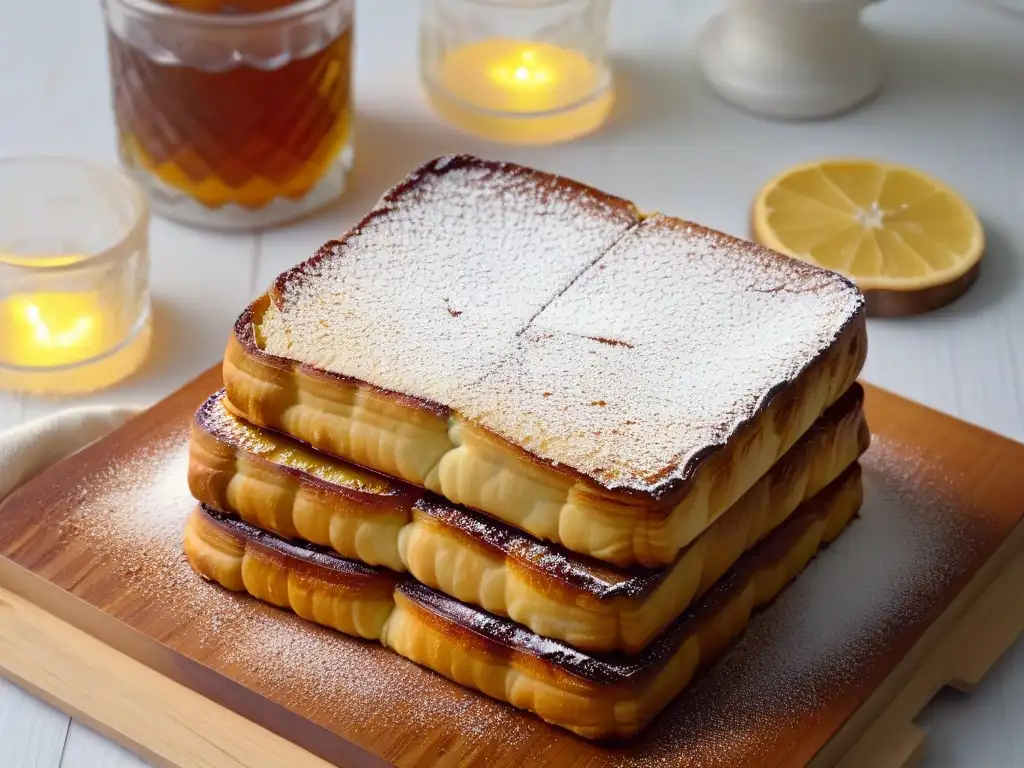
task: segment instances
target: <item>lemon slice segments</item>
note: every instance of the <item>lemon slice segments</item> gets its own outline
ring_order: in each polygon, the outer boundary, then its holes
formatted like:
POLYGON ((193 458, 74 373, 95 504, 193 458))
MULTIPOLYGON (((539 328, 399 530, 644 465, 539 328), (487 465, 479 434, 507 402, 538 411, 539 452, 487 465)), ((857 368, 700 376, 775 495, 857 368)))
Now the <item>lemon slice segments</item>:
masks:
POLYGON ((756 196, 752 217, 754 239, 767 247, 785 254, 842 273, 854 280, 863 291, 926 291, 961 280, 965 291, 971 280, 964 277, 976 270, 984 249, 984 233, 979 219, 966 201, 946 185, 912 168, 867 159, 826 159, 789 168, 768 182, 756 196))

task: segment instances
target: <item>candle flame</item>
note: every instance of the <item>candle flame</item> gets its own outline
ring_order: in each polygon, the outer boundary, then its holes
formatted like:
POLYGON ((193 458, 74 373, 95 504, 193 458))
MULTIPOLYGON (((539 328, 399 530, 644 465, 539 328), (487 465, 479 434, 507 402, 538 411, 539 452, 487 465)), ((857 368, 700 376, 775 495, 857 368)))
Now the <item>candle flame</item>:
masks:
POLYGON ((550 69, 539 64, 534 49, 527 48, 517 52, 511 60, 501 62, 491 69, 491 76, 496 82, 517 87, 531 87, 535 88, 546 86, 554 79, 550 69))
POLYGON ((50 347, 73 347, 89 336, 95 325, 95 319, 90 316, 77 316, 69 326, 58 331, 52 330, 43 315, 42 309, 35 303, 27 302, 24 308, 24 315, 32 329, 34 339, 42 345, 50 347))
POLYGON ((606 70, 582 51, 539 40, 494 37, 475 41, 447 51, 436 65, 435 76, 426 85, 431 101, 444 117, 470 131, 495 140, 518 144, 542 144, 574 138, 592 130, 602 123, 609 113, 613 96, 606 70))

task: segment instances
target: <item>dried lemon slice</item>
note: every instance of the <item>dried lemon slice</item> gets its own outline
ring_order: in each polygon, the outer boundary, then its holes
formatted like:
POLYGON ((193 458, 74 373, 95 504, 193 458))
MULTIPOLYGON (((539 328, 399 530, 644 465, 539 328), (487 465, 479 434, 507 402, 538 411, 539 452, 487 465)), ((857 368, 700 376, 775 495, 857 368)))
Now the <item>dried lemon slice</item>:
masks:
POLYGON ((801 165, 785 171, 760 189, 753 208, 753 235, 758 242, 782 253, 843 273, 856 282, 868 299, 868 311, 873 314, 898 315, 924 312, 947 303, 963 293, 976 278, 985 238, 977 215, 961 197, 945 185, 913 169, 871 160, 833 159, 801 165))

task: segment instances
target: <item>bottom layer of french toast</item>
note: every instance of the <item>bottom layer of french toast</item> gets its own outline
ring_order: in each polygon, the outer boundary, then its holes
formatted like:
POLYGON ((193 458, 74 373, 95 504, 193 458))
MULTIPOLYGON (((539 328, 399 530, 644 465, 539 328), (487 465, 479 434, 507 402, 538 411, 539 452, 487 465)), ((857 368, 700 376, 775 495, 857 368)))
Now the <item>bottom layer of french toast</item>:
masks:
POLYGON ((333 549, 340 555, 409 572, 417 581, 491 613, 512 618, 538 634, 560 640, 586 651, 639 651, 699 597, 749 549, 788 518, 796 508, 839 476, 867 448, 869 437, 862 411, 863 390, 855 383, 756 484, 663 570, 616 567, 536 539, 485 515, 346 464, 278 434, 246 424, 224 407, 222 393, 211 398, 198 412, 192 436, 189 481, 199 502, 289 540, 307 540, 333 549))
POLYGON ((745 628, 753 611, 771 601, 856 514, 862 501, 860 467, 856 463, 802 506, 742 559, 696 603, 638 655, 586 653, 564 643, 537 635, 520 625, 461 602, 392 571, 347 560, 316 545, 296 545, 200 505, 189 519, 185 534, 185 552, 194 570, 232 590, 248 593, 271 604, 291 609, 303 618, 360 637, 377 640, 402 655, 461 684, 533 712, 545 720, 589 738, 626 738, 637 733, 689 684, 700 668, 716 660, 745 628))

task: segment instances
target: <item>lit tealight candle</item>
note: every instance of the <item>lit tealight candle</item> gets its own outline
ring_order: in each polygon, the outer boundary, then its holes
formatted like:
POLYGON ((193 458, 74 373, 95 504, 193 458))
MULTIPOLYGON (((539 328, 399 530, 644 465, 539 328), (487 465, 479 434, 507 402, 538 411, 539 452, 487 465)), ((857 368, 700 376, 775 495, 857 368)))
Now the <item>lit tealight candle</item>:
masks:
POLYGON ((4 364, 28 368, 60 366, 84 362, 101 354, 111 347, 111 319, 96 293, 57 293, 15 294, 0 302, 0 328, 4 329, 0 339, 0 359, 4 364))
POLYGON ((578 52, 545 43, 502 39, 490 39, 467 45, 455 50, 444 59, 442 65, 442 82, 453 96, 485 110, 525 114, 549 112, 586 101, 594 92, 598 84, 599 74, 591 63, 578 52))
POLYGON ((611 108, 613 95, 607 71, 574 49, 539 41, 491 38, 460 46, 448 53, 438 65, 436 86, 428 85, 428 91, 435 108, 450 121, 478 135, 509 143, 536 144, 569 140, 593 131, 605 121, 611 108))
POLYGON ((146 357, 150 342, 148 275, 148 207, 140 189, 122 173, 77 160, 56 158, 23 158, 0 161, 0 196, 7 204, 0 207, 0 389, 37 394, 72 394, 92 391, 112 385, 137 369, 146 357))

